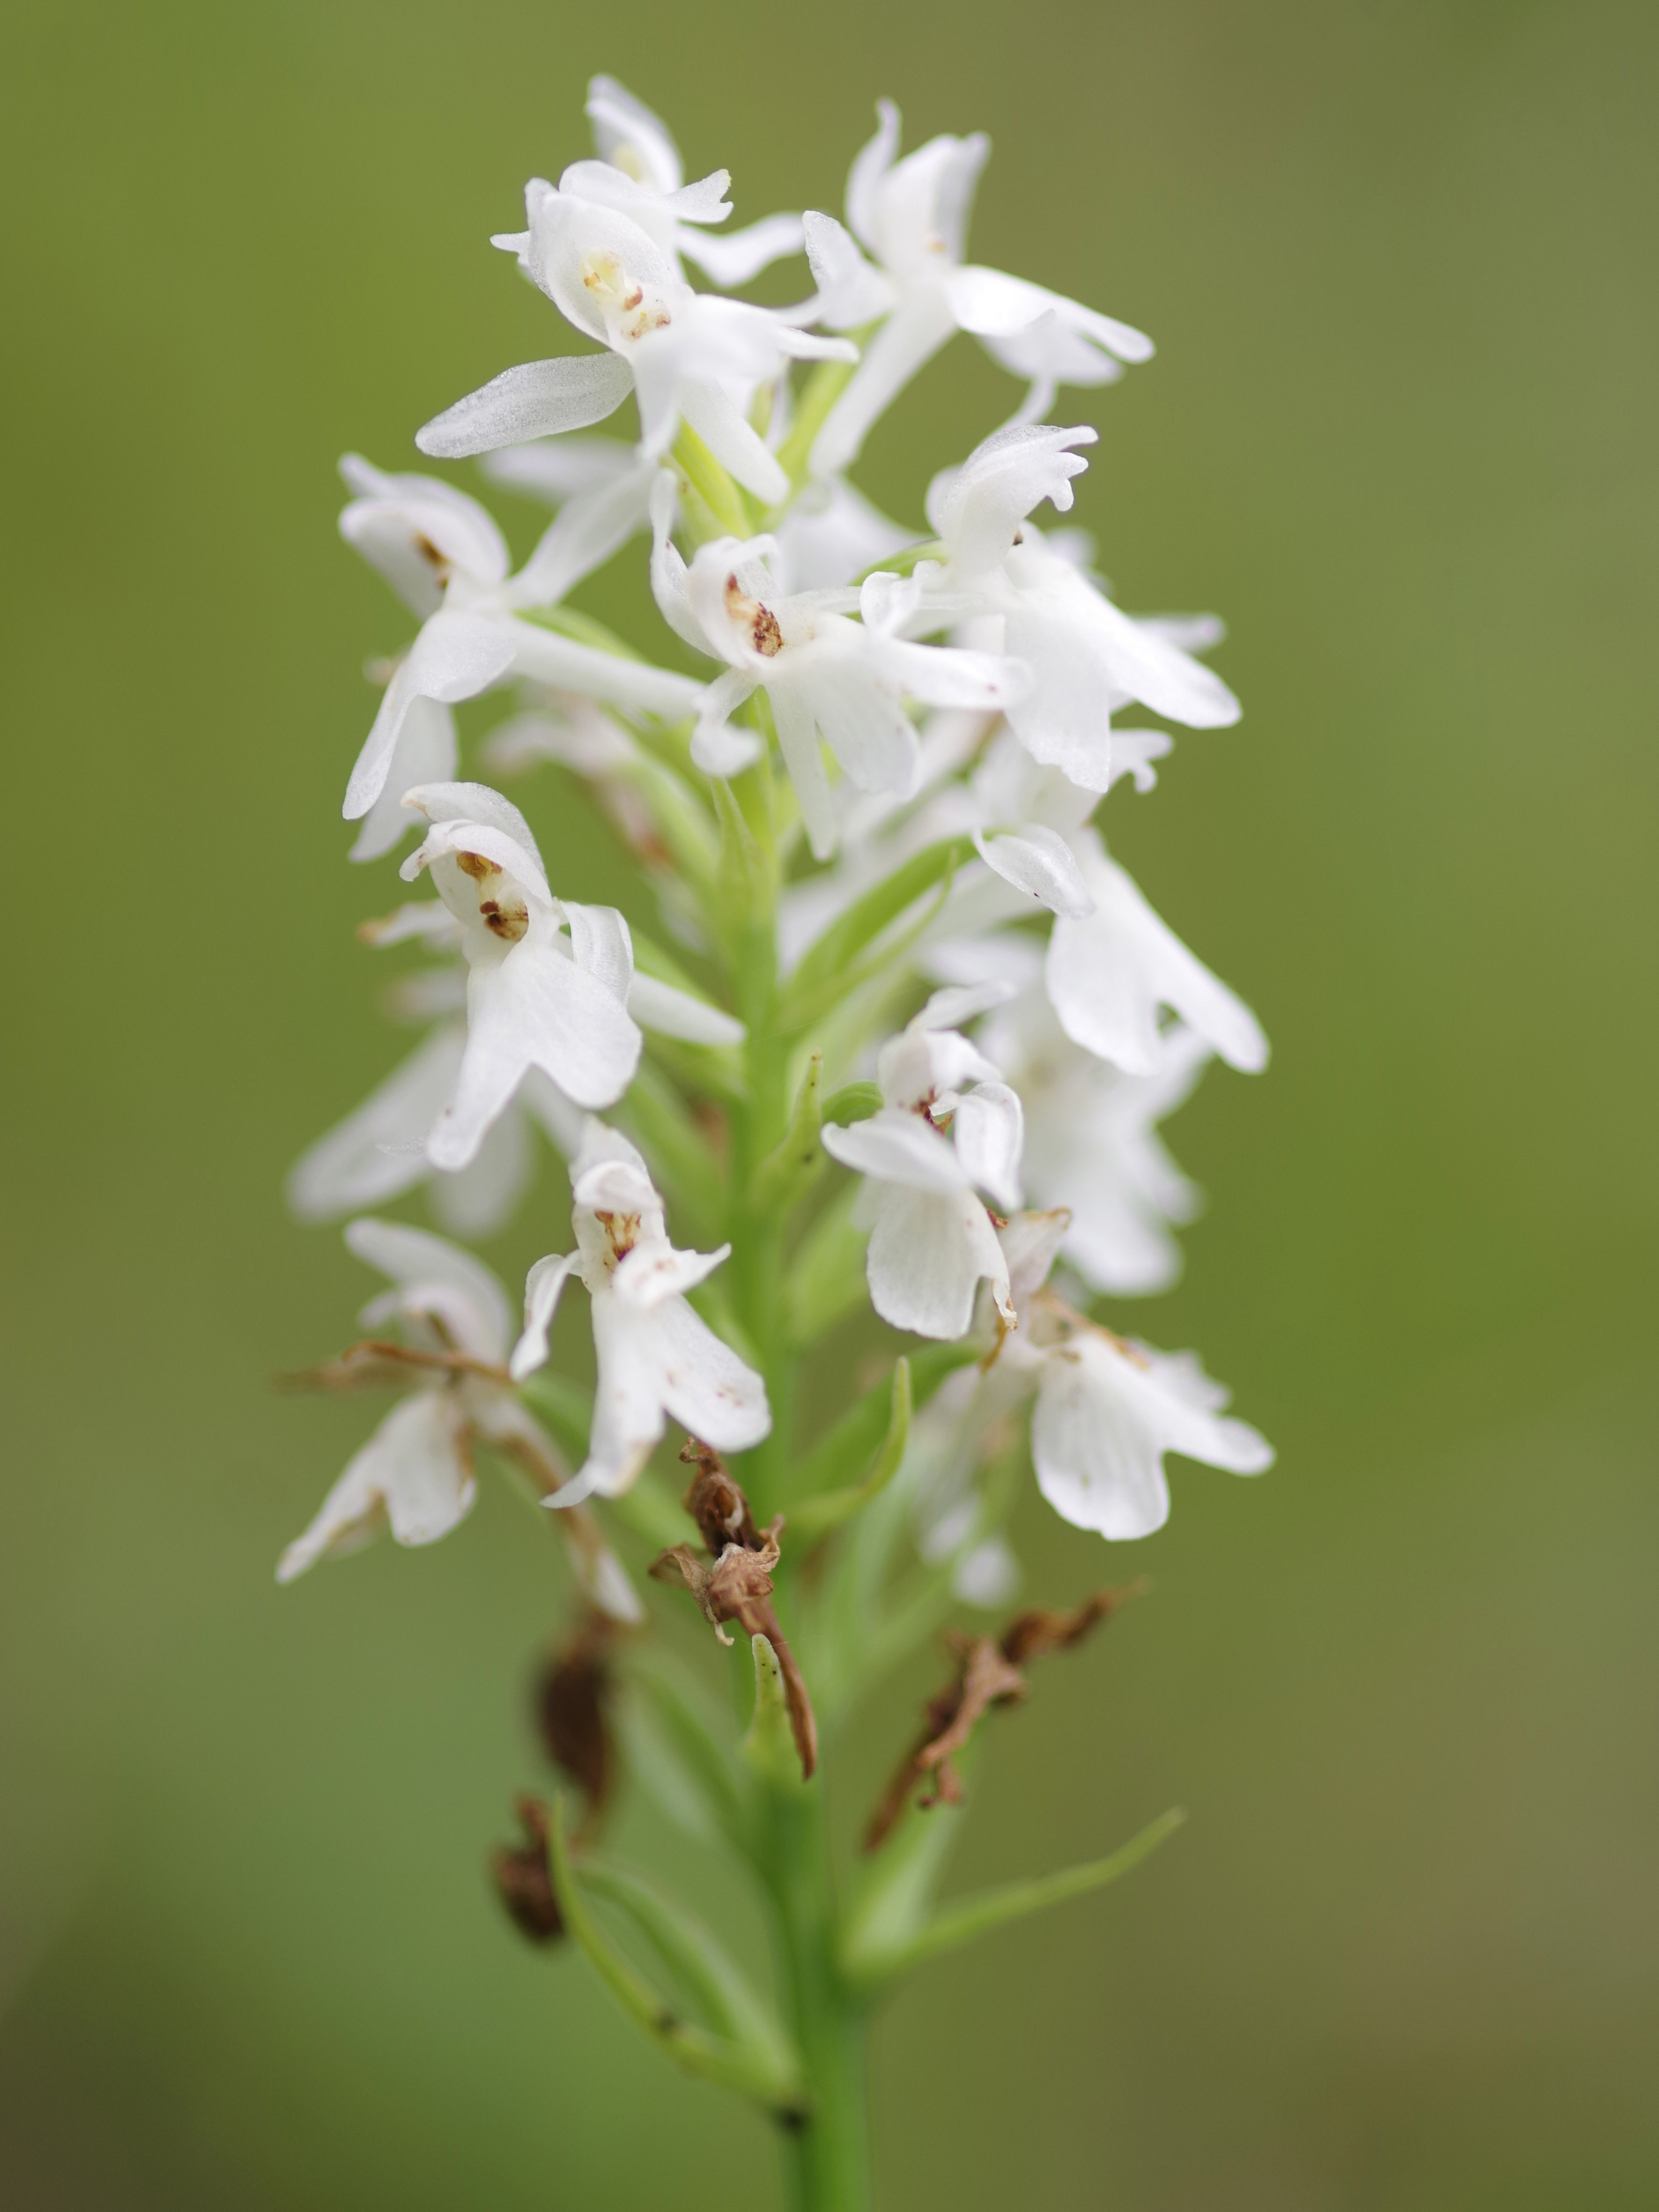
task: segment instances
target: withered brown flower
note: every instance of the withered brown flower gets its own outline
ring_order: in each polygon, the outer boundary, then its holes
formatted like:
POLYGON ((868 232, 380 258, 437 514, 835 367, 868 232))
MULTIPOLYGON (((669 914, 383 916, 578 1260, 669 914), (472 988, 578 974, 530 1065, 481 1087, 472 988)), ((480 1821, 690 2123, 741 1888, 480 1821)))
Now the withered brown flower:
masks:
POLYGON ((675 1546, 660 1554, 649 1571, 654 1580, 684 1583, 722 1642, 732 1643, 723 1625, 734 1620, 748 1636, 765 1635, 777 1656, 790 1723, 804 1777, 809 1780, 817 1768, 817 1728, 806 1686, 772 1604, 772 1571, 778 1564, 785 1519, 778 1516, 764 1531, 757 1529, 748 1499, 714 1452, 693 1438, 680 1454, 697 1469, 681 1501, 703 1540, 705 1556, 688 1545, 675 1546))
POLYGON ((1100 1590, 1068 1612, 1033 1607, 1013 1617, 999 1639, 950 1631, 944 1639, 956 1659, 955 1678, 926 1705, 924 1727, 916 1742, 899 1765, 872 1816, 863 1840, 866 1851, 877 1850, 892 1831, 914 1791, 931 1782, 931 1792, 916 1798, 920 1808, 960 1802, 963 1784, 952 1762, 990 1708, 1024 1701, 1029 1688, 1023 1668, 1032 1660, 1073 1645, 1145 1586, 1100 1590))
POLYGON ((514 1808, 525 1837, 522 1844, 500 1846, 490 1856, 490 1875, 503 1906, 517 1927, 531 1941, 544 1945, 562 1937, 564 1929, 552 1880, 549 1842, 550 1823, 547 1807, 526 1794, 517 1798, 514 1808))

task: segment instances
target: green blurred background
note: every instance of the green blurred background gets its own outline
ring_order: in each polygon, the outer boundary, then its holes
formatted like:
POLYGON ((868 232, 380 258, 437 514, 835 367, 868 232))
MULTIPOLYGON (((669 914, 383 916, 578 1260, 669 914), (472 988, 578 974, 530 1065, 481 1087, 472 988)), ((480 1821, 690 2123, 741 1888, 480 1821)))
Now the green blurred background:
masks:
MULTIPOLYGON (((392 1060, 356 921, 392 902, 391 869, 348 870, 337 797, 373 707, 360 665, 404 635, 392 599, 335 538, 341 449, 406 468, 416 424, 504 365, 556 349, 550 312, 484 242, 514 220, 521 180, 585 152, 584 80, 610 69, 670 117, 694 173, 729 164, 741 222, 781 205, 834 207, 879 92, 902 103, 909 144, 941 128, 993 133, 972 249, 1150 329, 1158 360, 1075 409, 1103 432, 1078 510, 1128 605, 1221 609, 1244 726, 1182 739, 1154 800, 1112 799, 1113 842, 1169 917, 1263 1013, 1276 1048, 1264 1080, 1212 1074, 1171 1139, 1213 1197, 1180 1290, 1133 1317, 1161 1343, 1197 1343, 1282 1453, 1261 1485, 1181 1466, 1171 1528, 1111 1559, 1030 1503, 1018 1524, 1033 1591, 1057 1599, 1143 1567, 1157 1590, 997 1730, 963 1884, 1093 1856, 1175 1801, 1192 1823, 1133 1882, 931 1969, 880 2031, 876 2124, 888 2206, 1634 2208, 1659 2199, 1659 1792, 1655 1776, 1652 916, 1656 14, 1598 4, 1087 4, 531 5, 58 3, 12 13, 3 35, 5 561, 15 959, 5 976, 5 1538, 0 1562, 0 2198, 20 2208, 769 2206, 775 2188, 765 2129, 639 2048, 577 1959, 528 1954, 487 1897, 480 1860, 536 1766, 522 1708, 526 1668, 563 1602, 553 1548, 497 1486, 457 1538, 422 1555, 380 1549, 278 1595, 270 1571, 371 1415, 270 1396, 266 1376, 339 1345, 368 1282, 333 1235, 284 1218, 282 1171, 392 1060)), ((1013 387, 961 342, 882 427, 863 480, 896 514, 1012 405, 1013 387)), ((559 1179, 545 1166, 536 1206, 491 1255, 508 1274, 562 1234, 559 1179)), ((860 1789, 911 1725, 918 1673, 870 1729, 860 1789)), ((604 878, 574 831, 562 883, 591 897, 604 878)), ((502 502, 520 553, 537 518, 502 502)))

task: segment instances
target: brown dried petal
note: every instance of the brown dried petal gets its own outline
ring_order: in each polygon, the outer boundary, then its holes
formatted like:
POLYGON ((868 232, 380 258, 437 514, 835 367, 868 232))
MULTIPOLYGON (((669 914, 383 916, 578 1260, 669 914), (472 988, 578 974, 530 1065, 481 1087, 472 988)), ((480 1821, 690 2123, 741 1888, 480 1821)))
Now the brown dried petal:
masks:
POLYGON ((1024 1666, 1033 1660, 1076 1644, 1127 1601, 1143 1594, 1147 1585, 1143 1580, 1125 1587, 1097 1590, 1073 1610, 1060 1611, 1036 1608, 1022 1613, 1008 1624, 1000 1642, 1002 1653, 1014 1666, 1024 1666))
POLYGON ((696 1438, 690 1438, 679 1455, 683 1462, 695 1465, 697 1470, 684 1495, 682 1505, 693 1520, 710 1556, 717 1558, 726 1547, 736 1544, 749 1551, 760 1551, 764 1540, 756 1525, 746 1496, 727 1472, 720 1456, 696 1438))
POLYGON ((542 1945, 558 1939, 564 1931, 552 1879, 549 1848, 550 1818, 545 1807, 529 1796, 520 1796, 514 1808, 526 1838, 521 1845, 499 1847, 491 1856, 490 1872, 496 1891, 509 1917, 527 1939, 542 1945))
POLYGON ((604 1616, 594 1613, 573 1632, 544 1668, 536 1687, 536 1716, 542 1744, 550 1761, 580 1790, 586 1802, 580 1832, 588 1832, 602 1815, 611 1794, 616 1778, 616 1755, 608 1713, 611 1680, 608 1653, 613 1631, 604 1616))
POLYGON ((477 1374, 507 1383, 506 1370, 460 1353, 421 1352, 392 1340, 369 1340, 353 1344, 334 1358, 313 1368, 277 1376, 276 1387, 287 1389, 317 1389, 340 1395, 408 1389, 416 1385, 423 1373, 477 1374))

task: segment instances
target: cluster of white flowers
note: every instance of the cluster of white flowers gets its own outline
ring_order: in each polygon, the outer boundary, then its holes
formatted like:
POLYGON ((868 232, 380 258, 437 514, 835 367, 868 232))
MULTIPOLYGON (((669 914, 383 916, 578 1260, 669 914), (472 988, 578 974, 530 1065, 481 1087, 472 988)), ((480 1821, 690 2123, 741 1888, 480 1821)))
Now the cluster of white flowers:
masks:
MULTIPOLYGON (((347 458, 342 530, 420 624, 390 668, 345 793, 352 859, 368 863, 419 840, 400 875, 436 896, 400 907, 362 934, 380 946, 412 942, 442 957, 395 993, 395 1011, 430 1026, 411 1057, 295 1169, 294 1204, 320 1220, 382 1203, 427 1183, 441 1223, 459 1235, 499 1228, 529 1188, 538 1128, 568 1164, 575 1249, 532 1268, 515 1345, 499 1285, 474 1258, 407 1228, 353 1219, 350 1247, 396 1288, 368 1310, 402 1336, 356 1352, 408 1391, 284 1557, 282 1574, 356 1544, 377 1525, 422 1544, 455 1526, 472 1502, 475 1438, 528 1468, 545 1500, 580 1530, 576 1563, 592 1596, 621 1616, 638 1605, 586 1503, 621 1496, 639 1476, 671 1419, 720 1453, 755 1449, 786 1395, 769 1349, 792 1298, 788 1274, 866 1233, 868 1292, 895 1330, 963 1344, 911 1436, 915 1510, 924 1547, 956 1547, 964 1596, 999 1598, 1007 1587, 975 1482, 1030 1401, 1032 1462, 1043 1494, 1072 1522, 1115 1540, 1157 1528, 1168 1511, 1168 1452, 1244 1474, 1266 1466, 1268 1449, 1188 1353, 1161 1354, 1102 1325, 1086 1310, 1095 1297, 1152 1291, 1179 1266, 1174 1232, 1198 1196, 1156 1133, 1213 1055, 1245 1072, 1267 1058, 1251 1013, 1153 910, 1094 825, 1120 781, 1146 793, 1172 740, 1165 731, 1115 726, 1135 703, 1168 723, 1215 729, 1237 718, 1226 685, 1196 656, 1220 637, 1209 617, 1131 617, 1107 592, 1080 532, 1038 526, 1041 509, 1066 514, 1094 430, 1042 422, 1061 386, 1093 387, 1152 352, 1139 331, 963 255, 984 137, 940 137, 902 157, 895 110, 852 164, 844 225, 822 213, 776 215, 733 234, 725 170, 685 183, 665 126, 617 84, 596 79, 588 102, 598 152, 526 190, 526 228, 495 240, 579 339, 599 348, 508 368, 418 434, 422 452, 552 505, 556 515, 522 568, 481 503, 451 483, 347 458), (925 532, 890 521, 846 479, 873 423, 956 331, 973 335, 1027 389, 1011 421, 932 483, 925 532), (550 763, 586 786, 637 864, 620 908, 558 896, 517 806, 459 771, 458 702, 505 692, 512 708, 483 738, 480 768, 501 777, 550 763), (537 1376, 569 1275, 590 1294, 597 1379, 586 1459, 574 1472, 519 1387, 537 1376), (657 607, 697 672, 641 657, 566 604, 573 589, 638 536, 657 607), (749 1268, 744 1239, 756 1222, 788 1212, 765 1178, 787 1126, 836 1165, 800 1169, 780 1277, 749 1268), (815 289, 776 309, 692 286, 745 284, 771 262, 804 252, 815 289), (677 1249, 664 1200, 732 1238, 710 1253, 677 1249), (635 441, 584 434, 632 399, 635 441), (745 867, 762 889, 729 926, 745 867)), ((811 1328, 788 1338, 788 1358, 810 1348, 811 1328)))

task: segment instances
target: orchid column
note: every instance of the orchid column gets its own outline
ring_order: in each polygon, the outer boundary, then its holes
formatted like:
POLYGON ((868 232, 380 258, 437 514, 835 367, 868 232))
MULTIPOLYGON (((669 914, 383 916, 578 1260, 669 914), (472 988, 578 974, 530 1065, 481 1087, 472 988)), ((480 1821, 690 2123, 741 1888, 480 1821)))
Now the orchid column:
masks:
POLYGON ((1024 1699, 1033 1661, 1080 1644, 1130 1593, 1107 1583, 1067 1607, 1010 1609, 1022 1577, 1008 1531, 1029 1481, 1068 1522, 1115 1543, 1147 1538, 1169 1516, 1168 1455, 1251 1474, 1272 1456, 1191 1353, 1154 1352, 1099 1303, 1164 1288, 1197 1197, 1156 1134, 1213 1057, 1252 1072, 1267 1055, 1255 1018, 1159 918, 1106 846, 1097 816, 1115 785, 1152 792, 1170 732, 1119 720, 1136 702, 1164 724, 1222 728, 1239 708, 1198 655, 1221 636, 1210 617, 1133 617, 1104 592, 1082 534, 1038 521, 1069 510, 1095 430, 1043 423, 1060 386, 1102 386, 1152 350, 1127 325, 964 258, 968 209, 987 142, 941 138, 901 159, 896 110, 852 165, 847 216, 777 215, 732 234, 726 171, 689 184, 666 128, 621 86, 589 88, 597 154, 526 188, 526 228, 495 240, 592 350, 512 367, 428 423, 416 443, 556 510, 521 568, 484 507, 454 483, 347 460, 343 530, 421 623, 398 655, 345 794, 357 864, 395 856, 417 896, 362 926, 367 942, 433 956, 395 981, 392 1012, 426 1028, 416 1050, 295 1166, 291 1198, 392 1284, 363 1309, 362 1338, 295 1382, 398 1398, 281 1562, 284 1581, 386 1529, 410 1547, 449 1534, 474 1507, 478 1458, 495 1459, 561 1540, 567 1624, 538 1677, 537 1727, 561 1794, 519 1801, 520 1839, 491 1862, 504 1906, 526 1937, 578 1950, 663 2055, 775 2117, 792 2205, 854 2212, 872 2202, 862 2040, 870 2013, 901 1975, 979 1932, 1117 1879, 1179 1821, 1168 1812, 1090 1864, 939 1905, 987 1717, 1024 1699), (932 485, 924 532, 888 519, 846 478, 872 422, 960 329, 1027 385, 1013 418, 932 485), (746 1958, 601 1844, 623 1777, 648 1811, 729 1853, 767 1905, 774 1960, 746 1958), (573 901, 497 778, 518 778, 562 830, 586 801, 613 835, 614 903, 573 901), (531 1202, 547 1255, 529 1271, 521 1320, 484 1262, 441 1235, 359 1213, 421 1190, 452 1233, 489 1236, 531 1202), (664 631, 625 641, 569 603, 586 577, 640 540, 664 631), (840 1744, 861 1711, 893 1740, 893 1781, 863 1813, 834 1797, 840 1744), (685 263, 728 288, 803 250, 817 289, 784 312, 693 286, 685 263), (915 1733, 890 1711, 893 1667, 939 1636, 946 1677, 915 1733), (674 1607, 713 1631, 704 1668, 658 1634, 674 1607), (571 1225, 533 1188, 544 1145, 568 1172, 571 1225), (453 708, 475 699, 483 728, 468 781, 453 708), (637 438, 585 434, 631 405, 637 438))

